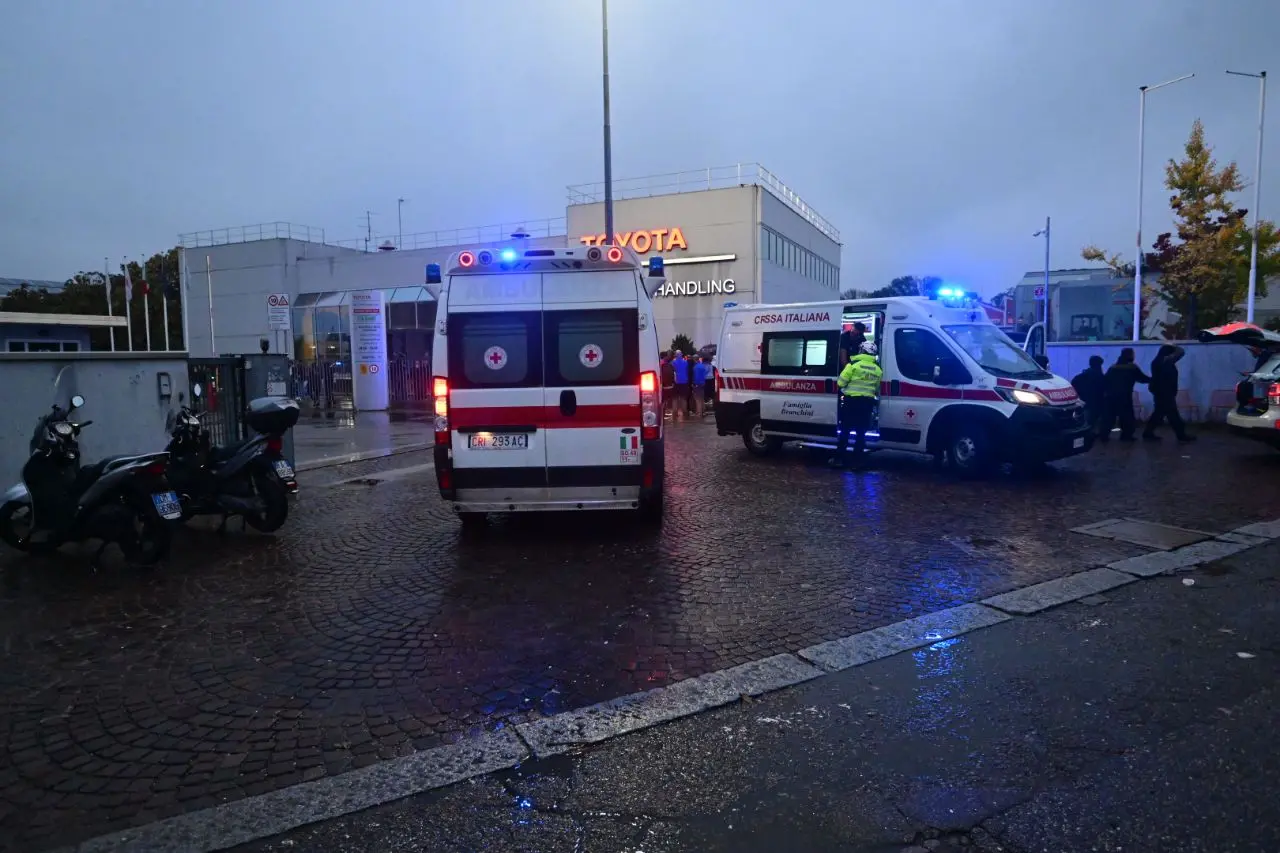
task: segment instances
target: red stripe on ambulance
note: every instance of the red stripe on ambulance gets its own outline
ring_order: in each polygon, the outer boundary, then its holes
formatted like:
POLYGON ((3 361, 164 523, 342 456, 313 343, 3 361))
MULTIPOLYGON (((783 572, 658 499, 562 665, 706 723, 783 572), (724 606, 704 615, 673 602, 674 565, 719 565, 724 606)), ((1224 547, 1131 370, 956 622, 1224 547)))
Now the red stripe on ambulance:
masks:
POLYGON ((450 418, 453 428, 514 427, 532 427, 542 429, 569 429, 635 427, 641 424, 641 408, 639 403, 614 405, 579 405, 573 415, 564 415, 558 406, 545 406, 450 408, 450 418))

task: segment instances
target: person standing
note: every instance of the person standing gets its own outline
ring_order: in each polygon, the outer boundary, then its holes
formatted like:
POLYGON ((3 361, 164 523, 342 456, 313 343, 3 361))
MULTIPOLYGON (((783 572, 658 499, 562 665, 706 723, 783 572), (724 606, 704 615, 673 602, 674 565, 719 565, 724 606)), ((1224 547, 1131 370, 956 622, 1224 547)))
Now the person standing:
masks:
POLYGON ((1096 432, 1101 425, 1104 414, 1105 386, 1105 375, 1103 369, 1104 359, 1100 356, 1094 355, 1089 358, 1089 366, 1070 381, 1086 408, 1086 412, 1091 429, 1096 432))
POLYGON ((675 374, 669 353, 663 352, 660 359, 660 371, 664 414, 673 414, 675 374))
POLYGON ((1182 347, 1166 344, 1161 346, 1152 362, 1149 387, 1153 400, 1153 411, 1144 429, 1143 439, 1147 441, 1156 441, 1160 438, 1154 431, 1162 421, 1167 420, 1178 441, 1184 443, 1195 441, 1194 437, 1187 434, 1185 426, 1177 407, 1177 399, 1179 377, 1177 363, 1186 354, 1182 347))
POLYGON ((851 358, 859 354, 861 345, 866 339, 866 325, 860 321, 854 323, 851 330, 842 332, 839 341, 839 364, 844 365, 851 358))
POLYGON ((692 393, 696 417, 700 419, 705 416, 705 403, 707 382, 710 372, 707 356, 699 356, 693 367, 692 386, 692 393))
POLYGON ((1135 363, 1135 350, 1131 347, 1125 347, 1121 351, 1116 363, 1109 368, 1104 377, 1105 405, 1106 411, 1098 437, 1102 441, 1108 441, 1113 427, 1119 422, 1122 442, 1135 442, 1136 420, 1133 404, 1134 387, 1138 383, 1148 384, 1152 379, 1135 363))
POLYGON ((687 415, 690 399, 690 366, 682 351, 677 350, 671 364, 674 371, 674 413, 677 420, 683 421, 687 415))
POLYGON ((836 381, 840 395, 838 406, 838 437, 835 455, 828 463, 831 467, 844 468, 850 432, 857 434, 854 449, 854 465, 860 466, 866 450, 866 433, 869 429, 879 392, 883 372, 877 361, 877 347, 873 342, 863 341, 857 354, 852 357, 842 371, 836 381))

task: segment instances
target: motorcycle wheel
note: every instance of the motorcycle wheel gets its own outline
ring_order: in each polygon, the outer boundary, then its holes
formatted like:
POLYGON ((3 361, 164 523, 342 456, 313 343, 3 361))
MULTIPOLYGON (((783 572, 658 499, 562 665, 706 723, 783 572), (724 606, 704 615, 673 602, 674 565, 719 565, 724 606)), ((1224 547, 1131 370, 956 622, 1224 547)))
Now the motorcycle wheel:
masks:
POLYGON ((141 566, 152 566, 164 559, 169 554, 172 538, 172 532, 170 524, 156 515, 151 507, 138 510, 134 518, 133 536, 119 543, 121 550, 128 561, 141 566))
POLYGON ((56 551, 56 546, 48 542, 31 542, 32 526, 29 503, 17 501, 10 501, 0 506, 0 541, 20 552, 41 554, 56 551), (15 528, 14 521, 21 518, 21 532, 15 528))
POLYGON ((257 531, 267 533, 275 532, 287 522, 289 507, 288 488, 273 475, 256 471, 252 476, 254 490, 266 506, 262 513, 246 513, 244 517, 247 524, 257 531))

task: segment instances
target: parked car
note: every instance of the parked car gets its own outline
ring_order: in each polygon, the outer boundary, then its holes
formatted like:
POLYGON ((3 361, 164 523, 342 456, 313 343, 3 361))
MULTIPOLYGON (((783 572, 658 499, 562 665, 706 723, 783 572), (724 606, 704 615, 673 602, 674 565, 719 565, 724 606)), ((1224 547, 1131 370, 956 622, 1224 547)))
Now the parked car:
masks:
POLYGON ((1236 386, 1236 407, 1227 414, 1226 422, 1230 430, 1235 434, 1261 441, 1280 450, 1280 334, 1263 329, 1253 324, 1237 322, 1199 332, 1201 342, 1232 342, 1247 347, 1256 359, 1254 367, 1236 386))

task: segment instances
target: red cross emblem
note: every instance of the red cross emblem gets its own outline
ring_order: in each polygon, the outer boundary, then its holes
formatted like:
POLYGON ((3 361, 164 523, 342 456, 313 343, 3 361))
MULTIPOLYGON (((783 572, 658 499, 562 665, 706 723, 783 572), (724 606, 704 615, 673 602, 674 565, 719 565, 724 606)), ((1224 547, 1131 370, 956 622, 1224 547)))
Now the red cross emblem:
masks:
POLYGON ((585 357, 588 361, 593 362, 598 358, 598 354, 593 350, 590 350, 586 353, 585 357))
POLYGON ((915 411, 912 409, 908 409, 906 412, 906 417, 910 420, 914 419, 916 415, 915 411))
POLYGON ((597 367, 602 358, 602 353, 599 347, 593 344, 588 344, 581 348, 579 355, 580 362, 586 367, 591 368, 597 367))
POLYGON ((485 363, 488 368, 496 371, 501 369, 507 364, 507 353, 501 346, 493 346, 488 348, 484 354, 485 363))
POLYGON ((501 353, 494 351, 490 356, 490 361, 495 364, 501 363, 502 358, 501 353))

